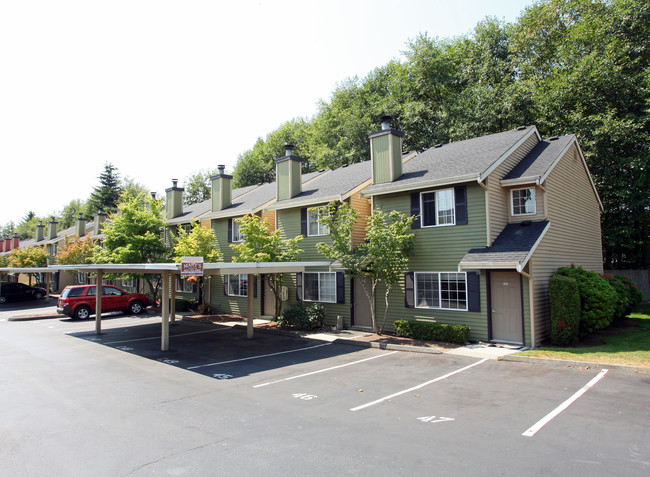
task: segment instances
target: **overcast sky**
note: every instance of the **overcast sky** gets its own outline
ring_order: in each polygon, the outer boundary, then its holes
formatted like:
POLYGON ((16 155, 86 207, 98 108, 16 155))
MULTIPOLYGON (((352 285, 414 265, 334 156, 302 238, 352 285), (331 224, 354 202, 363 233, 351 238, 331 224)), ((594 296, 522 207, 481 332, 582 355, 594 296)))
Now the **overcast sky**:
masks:
POLYGON ((338 82, 352 76, 364 77, 373 69, 401 56, 408 40, 425 31, 432 37, 449 38, 469 33, 487 15, 513 22, 532 0, 477 0, 267 1, 63 0, 0 0, 0 225, 21 220, 30 209, 40 216, 58 212, 72 199, 88 199, 106 162, 114 163, 120 173, 145 185, 148 189, 163 192, 174 178, 183 179, 199 170, 224 164, 231 173, 239 154, 253 146, 256 141, 294 117, 315 115, 319 98, 327 100, 338 82))

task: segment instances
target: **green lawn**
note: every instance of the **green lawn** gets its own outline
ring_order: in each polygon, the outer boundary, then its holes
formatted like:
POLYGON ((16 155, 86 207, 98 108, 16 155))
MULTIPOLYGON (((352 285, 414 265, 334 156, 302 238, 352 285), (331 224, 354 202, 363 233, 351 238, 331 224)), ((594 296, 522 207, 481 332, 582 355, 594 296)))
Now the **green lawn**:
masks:
POLYGON ((637 325, 639 329, 626 331, 614 336, 604 337, 602 345, 587 347, 548 347, 525 351, 518 354, 522 355, 555 359, 560 359, 637 366, 650 367, 650 302, 644 302, 629 316, 637 325))

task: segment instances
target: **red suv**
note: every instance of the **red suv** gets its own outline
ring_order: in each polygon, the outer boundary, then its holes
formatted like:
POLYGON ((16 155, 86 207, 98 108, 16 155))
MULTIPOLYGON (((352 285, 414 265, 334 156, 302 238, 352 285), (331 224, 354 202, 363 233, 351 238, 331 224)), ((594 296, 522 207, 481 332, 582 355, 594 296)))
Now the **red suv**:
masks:
MULTIPOLYGON (((57 313, 67 315, 75 319, 88 319, 90 315, 95 314, 96 296, 96 285, 80 285, 66 287, 58 300, 57 313)), ((115 286, 109 285, 102 285, 102 312, 123 311, 138 314, 144 311, 149 304, 148 297, 143 294, 129 293, 115 286)))

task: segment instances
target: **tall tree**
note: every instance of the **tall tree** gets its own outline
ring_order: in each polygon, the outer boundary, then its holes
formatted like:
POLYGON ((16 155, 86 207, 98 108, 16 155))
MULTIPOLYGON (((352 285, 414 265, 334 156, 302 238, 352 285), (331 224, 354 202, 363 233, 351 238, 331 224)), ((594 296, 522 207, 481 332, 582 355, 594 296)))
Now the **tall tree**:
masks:
POLYGON ((198 203, 208 200, 211 196, 211 184, 210 177, 216 175, 218 170, 202 169, 185 178, 184 189, 185 189, 183 197, 184 203, 187 205, 198 203))
MULTIPOLYGON (((148 194, 141 192, 135 196, 128 194, 122 195, 122 200, 118 205, 118 211, 111 214, 103 229, 105 236, 103 246, 95 248, 95 263, 150 263, 163 262, 169 257, 169 251, 166 247, 161 233, 164 225, 163 207, 160 201, 154 199, 148 194)), ((152 295, 155 302, 161 282, 160 275, 148 275, 143 276, 147 281, 152 295)))
MULTIPOLYGON (((301 251, 298 244, 303 239, 302 235, 289 239, 281 239, 279 229, 271 231, 268 222, 255 215, 248 215, 238 220, 240 233, 244 236, 242 242, 230 245, 236 254, 233 258, 233 262, 287 262, 297 260, 301 251)), ((281 291, 285 278, 285 274, 267 274, 266 281, 275 296, 275 317, 280 316, 282 309, 281 291)))
POLYGON ((120 179, 117 167, 110 163, 106 163, 102 172, 99 177, 100 185, 96 186, 88 201, 87 212, 90 216, 101 210, 108 214, 116 211, 122 189, 120 185, 120 179))
POLYGON ((91 215, 88 211, 87 203, 79 199, 73 199, 66 205, 63 208, 58 214, 58 230, 64 230, 74 225, 77 218, 80 214, 86 217, 91 215))

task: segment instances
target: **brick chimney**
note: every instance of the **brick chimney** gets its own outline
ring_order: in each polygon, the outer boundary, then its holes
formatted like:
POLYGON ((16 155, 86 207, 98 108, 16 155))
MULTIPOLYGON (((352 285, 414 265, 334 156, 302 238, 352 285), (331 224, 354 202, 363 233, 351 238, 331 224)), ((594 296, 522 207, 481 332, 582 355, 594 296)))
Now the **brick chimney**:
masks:
POLYGON ((80 212, 79 216, 76 221, 76 232, 79 237, 83 237, 86 233, 85 228, 86 230, 86 221, 87 223, 86 217, 85 219, 81 213, 80 212))
POLYGON ((381 121, 382 130, 369 134, 371 153, 371 160, 373 184, 377 184, 391 182, 399 178, 402 174, 402 142, 403 132, 391 128, 391 122, 392 118, 389 116, 382 116, 381 121))
POLYGON ((303 159, 293 155, 293 145, 287 144, 285 147, 285 156, 275 160, 276 168, 276 197, 278 201, 283 200, 290 199, 296 196, 302 192, 302 174, 301 165, 303 159))
POLYGON ((52 217, 50 222, 48 224, 48 239, 51 240, 57 237, 57 226, 58 222, 56 221, 54 217, 52 217))
POLYGON ((20 244, 20 240, 16 232, 13 237, 13 240, 12 249, 18 249, 20 244))
POLYGON ((6 252, 5 251, 5 239, 4 237, 0 237, 0 253, 6 252))
POLYGON ((185 189, 178 187, 178 179, 172 179, 172 187, 165 190, 166 194, 166 218, 171 219, 175 218, 181 215, 183 211, 183 193, 185 189))
POLYGON ((41 242, 44 238, 44 232, 45 227, 42 222, 41 220, 38 225, 36 227, 36 233, 35 238, 36 242, 41 242))
POLYGON ((211 183, 211 191, 212 211, 215 212, 220 211, 228 207, 232 204, 232 180, 233 176, 225 174, 225 165, 218 165, 218 174, 210 177, 211 183))
POLYGON ((107 214, 103 212, 102 208, 95 214, 94 219, 94 229, 93 231, 94 235, 99 235, 101 232, 102 224, 105 222, 107 214))

